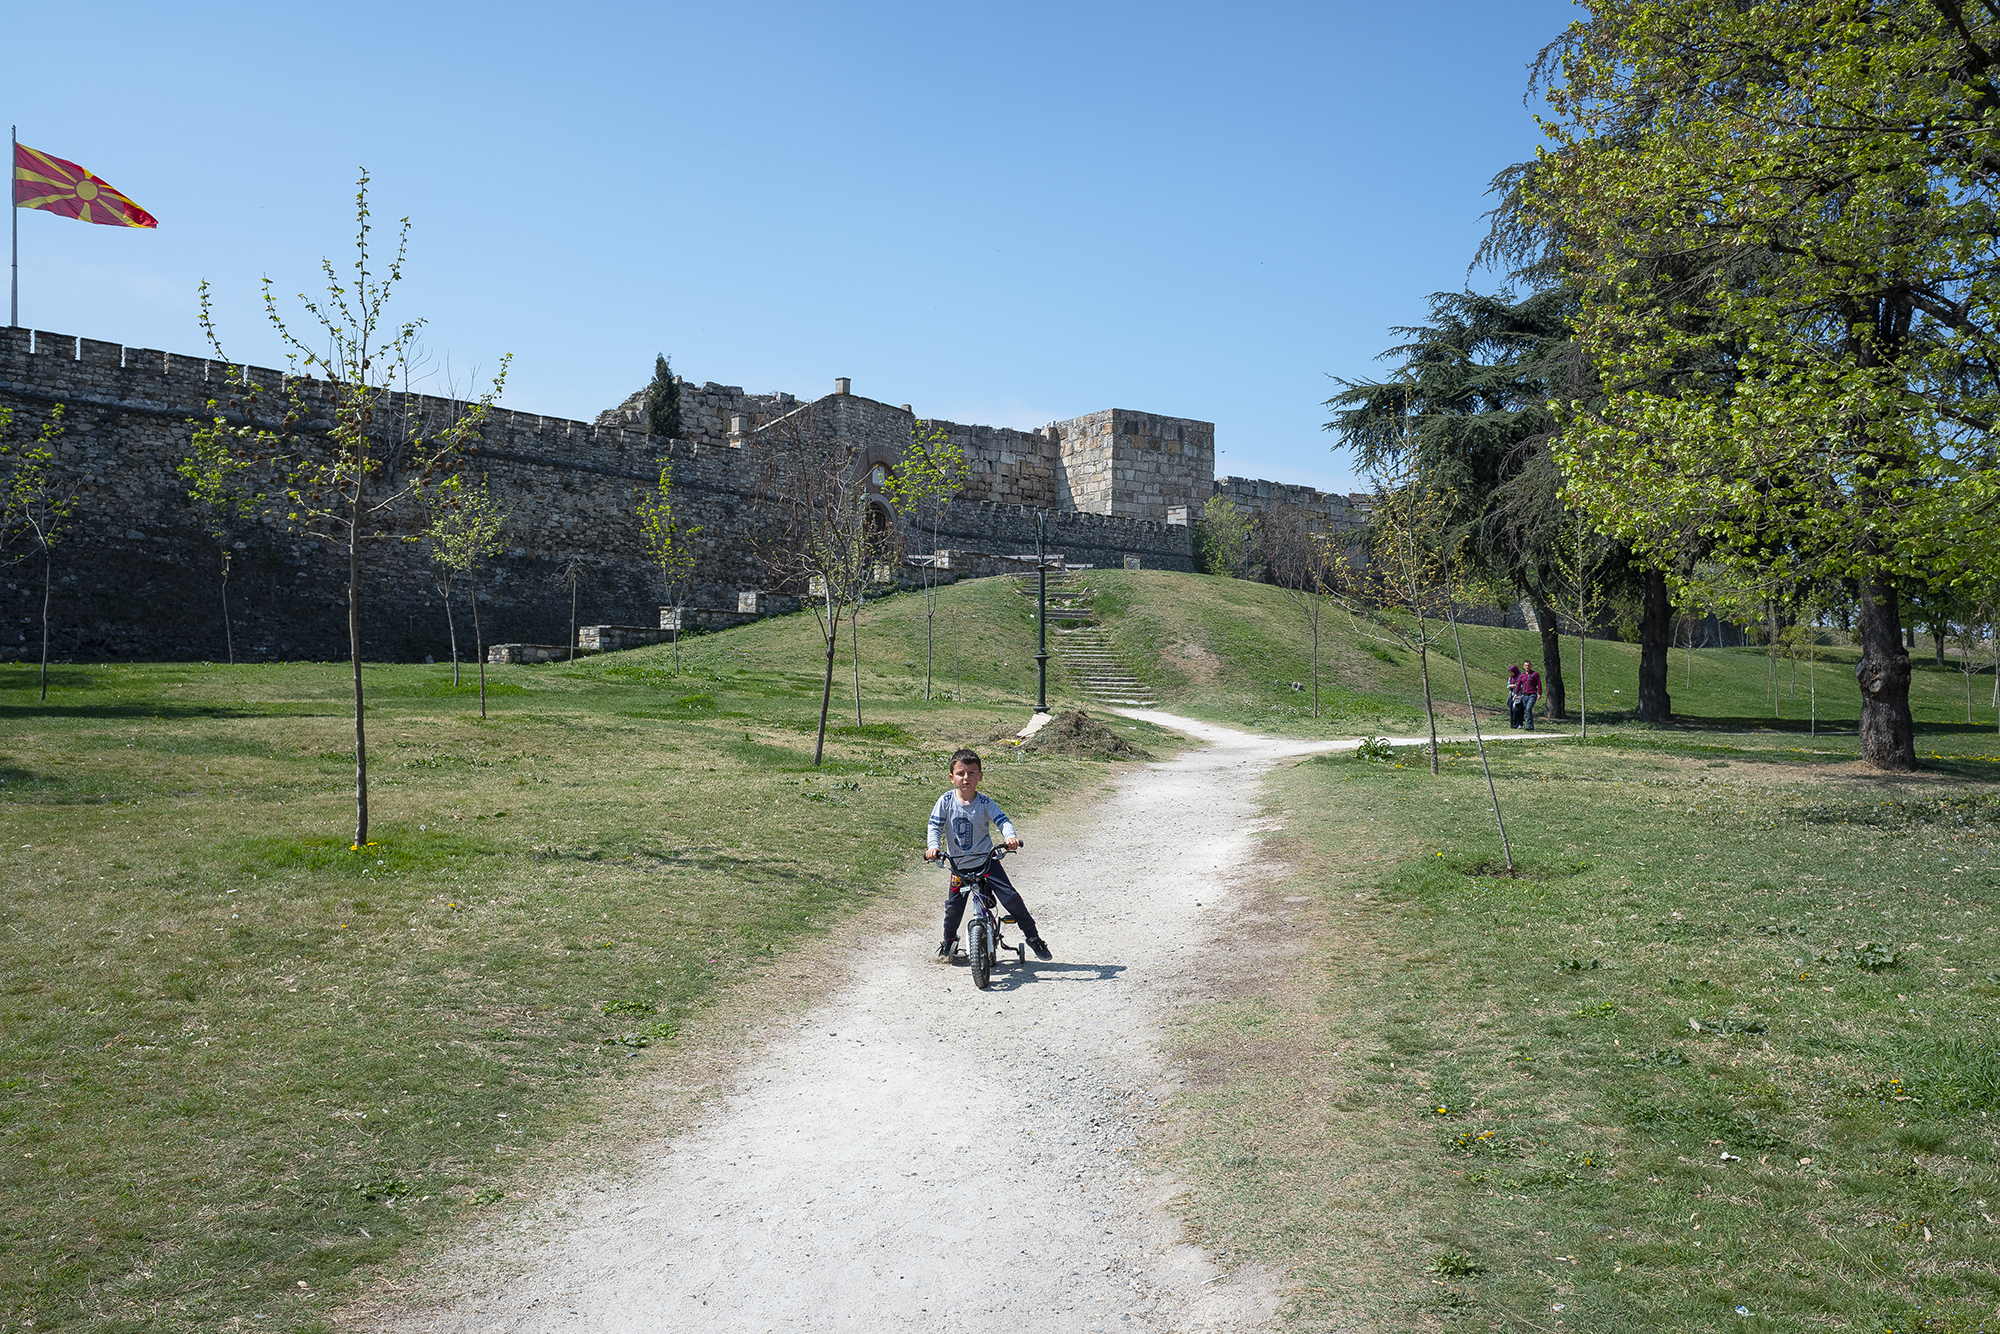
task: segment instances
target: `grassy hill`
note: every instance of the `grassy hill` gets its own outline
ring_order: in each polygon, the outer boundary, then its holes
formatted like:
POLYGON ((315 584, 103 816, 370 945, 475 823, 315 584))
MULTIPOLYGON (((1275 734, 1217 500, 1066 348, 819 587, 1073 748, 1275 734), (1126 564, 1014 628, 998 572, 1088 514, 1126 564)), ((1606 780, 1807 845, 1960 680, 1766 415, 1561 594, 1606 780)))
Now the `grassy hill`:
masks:
MULTIPOLYGON (((1220 722, 1302 734, 1351 735, 1368 731, 1413 731, 1422 718, 1421 682, 1415 655, 1367 637, 1345 613, 1331 609, 1322 628, 1322 719, 1311 718, 1310 691, 1294 690, 1291 683, 1310 684, 1311 663, 1306 625, 1292 597, 1279 588, 1224 577, 1163 572, 1092 571, 1085 582, 1125 657, 1159 693, 1164 707, 1220 722)), ((1857 650, 1824 646, 1816 663, 1777 661, 1774 701, 1772 659, 1759 648, 1672 649, 1668 685, 1679 725, 1715 729, 1805 731, 1815 703, 1821 731, 1853 731, 1859 714, 1853 673, 1857 650)), ((1573 729, 1583 680, 1591 723, 1627 725, 1636 706, 1639 647, 1635 644, 1563 636, 1564 673, 1573 729)), ((1921 729, 1938 737, 1995 732, 1991 668, 1971 679, 1971 722, 1967 724, 1967 678, 1955 667, 1938 668, 1925 658, 1915 663, 1911 706, 1921 729)), ((1460 632, 1475 702, 1502 714, 1507 665, 1541 657, 1540 636, 1528 631, 1465 625, 1460 632)), ((1464 720, 1464 686, 1449 641, 1431 658, 1432 688, 1442 714, 1464 720)))
MULTIPOLYGON (((0 666, 0 1199, 0 1326, 51 1329, 317 1328, 362 1271, 414 1241, 455 1229, 520 1187, 521 1165, 559 1143, 574 1154, 580 1120, 624 1071, 698 1052, 735 992, 767 1005, 809 1000, 810 954, 832 924, 878 918, 896 929, 932 907, 883 897, 914 862, 950 749, 969 743, 992 753, 987 786, 1021 819, 1101 780, 1105 764, 985 746, 1027 719, 1033 679, 1022 598, 994 581, 949 591, 937 628, 945 691, 923 699, 922 599, 897 596, 862 614, 863 722, 853 716, 851 661, 843 650, 826 765, 810 765, 821 683, 816 629, 801 615, 689 640, 677 674, 665 647, 489 673, 489 718, 446 666, 369 666, 372 845, 353 850, 350 682, 345 663, 60 665, 41 705, 32 666, 0 666)), ((1145 725, 1112 718, 1120 732, 1162 755, 1181 742, 1145 725)))

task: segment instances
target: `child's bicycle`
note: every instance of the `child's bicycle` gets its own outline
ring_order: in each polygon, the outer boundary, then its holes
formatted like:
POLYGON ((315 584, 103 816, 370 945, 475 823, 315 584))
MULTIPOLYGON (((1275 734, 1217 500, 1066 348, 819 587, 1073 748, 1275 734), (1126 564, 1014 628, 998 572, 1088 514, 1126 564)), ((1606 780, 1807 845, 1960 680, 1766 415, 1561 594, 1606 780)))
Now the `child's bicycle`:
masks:
POLYGON ((1020 963, 1025 963, 1025 943, 1009 944, 1004 938, 1003 926, 1014 923, 1015 918, 996 916, 997 899, 988 882, 989 869, 1006 856, 1006 848, 994 848, 991 853, 959 857, 942 854, 951 873, 951 887, 964 893, 969 907, 965 919, 966 955, 976 989, 988 989, 992 967, 999 951, 1012 949, 1020 963))

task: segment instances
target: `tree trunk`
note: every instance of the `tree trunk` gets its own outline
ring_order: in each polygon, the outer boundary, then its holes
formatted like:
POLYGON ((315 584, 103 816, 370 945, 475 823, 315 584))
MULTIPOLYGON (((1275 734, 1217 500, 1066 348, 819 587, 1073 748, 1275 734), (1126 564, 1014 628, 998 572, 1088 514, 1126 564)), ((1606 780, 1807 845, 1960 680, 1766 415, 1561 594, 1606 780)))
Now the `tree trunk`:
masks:
POLYGON ((1641 647, 1638 688, 1638 720, 1650 723, 1665 723, 1671 720, 1671 701, 1668 688, 1671 610, 1664 572, 1649 569, 1646 573, 1640 639, 1641 647))
POLYGON ((1313 593, 1312 625, 1313 651, 1313 714, 1316 720, 1321 716, 1320 687, 1320 632, 1321 604, 1318 593, 1313 593))
POLYGON ((453 668, 453 685, 456 689, 460 685, 459 654, 456 642, 455 629, 455 617, 451 607, 450 586, 448 581, 442 589, 443 598, 448 620, 448 632, 451 647, 453 668))
POLYGON ((233 631, 231 625, 227 594, 227 584, 229 573, 229 553, 225 550, 222 557, 221 588, 221 601, 225 630, 226 653, 229 665, 234 666, 233 643, 233 631))
POLYGON ((1511 845, 1506 829, 1483 741, 1483 736, 1477 720, 1475 703, 1457 623, 1454 615, 1450 619, 1455 652, 1461 667, 1461 674, 1468 706, 1468 716, 1474 731, 1475 741, 1482 764, 1482 770, 1489 787, 1489 795, 1503 847, 1503 855, 1509 876, 1516 874, 1511 855, 1511 845))
POLYGON ((937 598, 936 559, 939 510, 942 502, 933 500, 933 537, 930 564, 927 569, 927 578, 925 610, 926 654, 925 668, 926 674, 925 700, 930 701, 932 697, 933 623, 937 598))
POLYGON ((1560 639, 1557 619, 1553 611, 1547 604, 1537 600, 1535 606, 1543 656, 1544 696, 1544 716, 1547 721, 1566 721, 1566 689, 1560 653, 1560 639))
POLYGON ((52 578, 52 551, 44 544, 44 559, 45 569, 41 632, 40 699, 44 703, 47 697, 49 626, 49 618, 52 578))
POLYGON ((1933 623, 1931 631, 1934 641, 1934 660, 1937 665, 1942 666, 1946 664, 1946 624, 1942 621, 1933 623))
POLYGON ((485 657, 477 599, 476 569, 470 569, 469 574, 469 588, 475 625, 475 656, 479 679, 480 716, 483 720, 487 717, 486 702, 486 680, 484 670, 485 657))
MULTIPOLYGON (((573 571, 571 575, 572 595, 568 652, 568 662, 574 664, 577 640, 576 625, 576 612, 577 598, 576 575, 573 571)), ((475 601, 475 615, 477 610, 475 601)))
POLYGON ((1418 622, 1420 639, 1419 654, 1425 705, 1430 738, 1429 749, 1429 771, 1435 776, 1439 771, 1439 761, 1437 732, 1427 660, 1427 643, 1423 642, 1424 631, 1421 618, 1418 622))
POLYGON ((861 696, 858 669, 858 618, 860 605, 857 601, 851 613, 852 622, 851 626, 850 643, 852 661, 856 727, 862 726, 862 715, 861 696))
POLYGON ((1911 665, 1902 635, 1897 593, 1891 576, 1877 572, 1859 580, 1858 635, 1863 654, 1854 671, 1861 691, 1860 744, 1862 760, 1879 769, 1910 772, 1916 768, 1913 720, 1909 703, 1911 665))
POLYGON ((359 527, 360 505, 357 491, 349 537, 349 618, 350 652, 353 680, 354 710, 356 816, 354 842, 357 849, 368 843, 368 799, 361 636, 359 630, 359 527))
POLYGON ((829 606, 825 667, 822 698, 813 763, 815 768, 821 765, 830 706, 831 682, 835 663, 839 615, 829 606))

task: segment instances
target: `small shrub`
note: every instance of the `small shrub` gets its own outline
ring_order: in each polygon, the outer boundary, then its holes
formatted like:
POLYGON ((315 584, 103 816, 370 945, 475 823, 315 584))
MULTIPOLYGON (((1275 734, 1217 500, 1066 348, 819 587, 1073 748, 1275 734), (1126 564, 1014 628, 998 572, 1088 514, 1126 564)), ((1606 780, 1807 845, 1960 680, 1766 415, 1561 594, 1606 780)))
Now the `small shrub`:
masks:
POLYGON ((394 1177, 360 1180, 352 1184, 352 1189, 364 1198, 371 1201, 386 1201, 406 1196, 411 1193, 412 1187, 404 1180, 394 1177))
POLYGON ((1477 1262, 1468 1252, 1461 1250, 1441 1252, 1432 1265, 1433 1272, 1446 1277, 1462 1278, 1476 1276, 1485 1273, 1485 1267, 1477 1262))
POLYGON ((1358 759, 1374 761, 1388 761, 1394 758, 1395 751, 1393 745, 1385 738, 1374 736, 1367 736, 1356 749, 1355 754, 1358 759))

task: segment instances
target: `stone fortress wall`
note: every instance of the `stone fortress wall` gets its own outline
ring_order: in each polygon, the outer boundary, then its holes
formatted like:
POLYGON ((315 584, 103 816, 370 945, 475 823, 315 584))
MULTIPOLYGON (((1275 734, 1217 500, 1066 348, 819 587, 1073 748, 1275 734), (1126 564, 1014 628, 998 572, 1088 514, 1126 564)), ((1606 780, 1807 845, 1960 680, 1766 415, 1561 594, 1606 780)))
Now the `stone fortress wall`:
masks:
MULTIPOLYGON (((0 405, 14 410, 14 437, 33 433, 55 404, 66 408, 57 465, 79 494, 74 525, 57 552, 51 654, 57 658, 220 659, 224 653, 219 552, 175 467, 186 457, 192 425, 251 384, 281 387, 282 373, 63 334, 0 328, 0 405)), ((655 624, 660 597, 644 558, 634 512, 637 495, 656 481, 658 456, 671 457, 683 521, 701 525, 695 605, 733 614, 740 592, 769 587, 756 555, 768 475, 757 435, 803 400, 712 383, 683 385, 683 438, 666 443, 645 435, 636 396, 590 423, 494 409, 465 468, 487 480, 511 515, 509 548, 479 580, 485 641, 568 642, 570 563, 579 564, 577 623, 655 624)), ((991 558, 1032 552, 1038 510, 1047 512, 1047 546, 1073 564, 1116 565, 1135 556, 1145 568, 1192 569, 1188 517, 1213 490, 1213 425, 1117 409, 1030 431, 944 422, 969 459, 967 485, 939 520, 935 545, 987 560, 953 562, 953 573, 998 569, 991 558)), ((268 518, 231 532, 228 592, 239 660, 345 656, 345 563, 335 551, 268 518)), ((368 546, 363 653, 380 661, 449 654, 444 608, 420 545, 409 541, 417 515, 386 514, 385 538, 368 546)), ((911 410, 849 393, 844 385, 815 405, 885 460, 908 439, 911 410)), ((33 656, 38 646, 40 569, 0 563, 0 657, 33 656)), ((460 405, 413 394, 402 409, 441 420, 460 405)), ((461 653, 471 656, 463 584, 456 595, 461 653)), ((930 553, 932 532, 904 530, 911 552, 930 553)), ((326 386, 305 382, 307 399, 326 386)))

